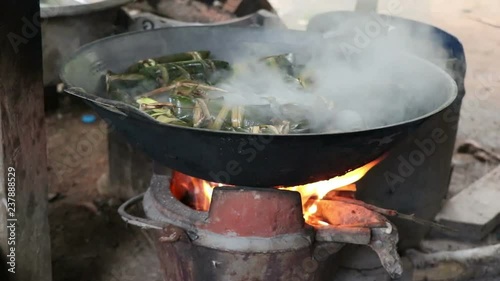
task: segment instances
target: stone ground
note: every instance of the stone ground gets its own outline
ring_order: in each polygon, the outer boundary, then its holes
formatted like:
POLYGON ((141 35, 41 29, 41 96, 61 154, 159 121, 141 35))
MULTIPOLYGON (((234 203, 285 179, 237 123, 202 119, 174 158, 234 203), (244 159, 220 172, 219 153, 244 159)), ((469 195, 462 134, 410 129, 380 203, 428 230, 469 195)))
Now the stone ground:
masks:
MULTIPOLYGON (((67 281, 162 280, 157 270, 158 264, 151 243, 141 231, 123 224, 115 211, 120 202, 113 199, 104 199, 99 194, 98 186, 102 185, 102 178, 107 172, 106 137, 101 128, 101 123, 83 124, 79 121, 80 115, 89 109, 70 103, 61 106, 57 113, 50 114, 47 118, 48 154, 51 169, 50 184, 51 193, 59 195, 51 202, 49 218, 51 226, 54 281, 67 281)), ((468 64, 466 84, 467 91, 462 112, 457 143, 472 139, 489 149, 500 153, 500 141, 498 133, 500 126, 500 69, 497 64, 500 59, 500 2, 493 0, 458 1, 440 0, 429 1, 401 0, 405 8, 401 16, 431 23, 457 36, 464 43, 468 64)), ((341 0, 335 1, 312 0, 308 1, 274 0, 281 7, 285 3, 308 3, 293 11, 286 11, 284 17, 291 27, 301 28, 310 16, 319 12, 333 10, 353 10, 354 1, 341 0)), ((455 194, 492 169, 495 165, 479 162, 469 155, 457 155, 453 158, 456 165, 451 185, 450 196, 455 194)), ((424 243, 424 250, 431 251, 472 247, 476 244, 445 240, 429 240, 424 243)), ((481 244, 495 243, 499 239, 493 235, 481 244)), ((383 10, 390 0, 380 0, 379 10, 383 10)))

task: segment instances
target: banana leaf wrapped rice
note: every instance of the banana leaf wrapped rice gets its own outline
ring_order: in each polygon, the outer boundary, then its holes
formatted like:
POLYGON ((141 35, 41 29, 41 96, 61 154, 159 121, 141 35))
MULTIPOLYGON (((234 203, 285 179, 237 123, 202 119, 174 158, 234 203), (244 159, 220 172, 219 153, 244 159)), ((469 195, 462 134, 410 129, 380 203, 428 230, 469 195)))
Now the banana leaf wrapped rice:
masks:
MULTIPOLYGON (((229 104, 224 97, 231 94, 227 90, 217 87, 219 83, 228 79, 234 74, 235 68, 225 61, 212 59, 208 51, 196 51, 170 55, 162 57, 143 60, 131 65, 124 73, 116 73, 108 72, 106 76, 107 93, 111 98, 123 101, 137 107, 158 121, 162 123, 206 129, 261 134, 291 134, 306 133, 310 131, 307 115, 302 107, 289 103, 285 104, 279 104, 272 102, 268 104, 240 105, 229 104)), ((299 87, 304 87, 304 80, 300 78, 300 68, 294 64, 293 54, 284 54, 264 58, 260 60, 268 67, 276 69, 281 72, 284 82, 291 83, 299 87)))

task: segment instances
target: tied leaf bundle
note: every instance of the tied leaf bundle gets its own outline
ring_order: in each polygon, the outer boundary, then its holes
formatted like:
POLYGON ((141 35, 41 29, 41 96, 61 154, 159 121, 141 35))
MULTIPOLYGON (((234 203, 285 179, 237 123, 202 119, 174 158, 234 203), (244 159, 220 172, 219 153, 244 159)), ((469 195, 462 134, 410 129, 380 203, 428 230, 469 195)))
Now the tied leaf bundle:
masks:
MULTIPOLYGON (((269 104, 259 105, 244 105, 232 106, 225 101, 224 96, 232 94, 216 85, 232 76, 235 70, 228 62, 212 59, 209 51, 195 51, 142 60, 132 65, 123 73, 116 74, 109 71, 106 77, 106 85, 108 94, 113 98, 126 102, 135 106, 160 122, 174 125, 217 130, 258 134, 293 134, 306 133, 310 131, 306 112, 298 106, 293 104, 278 104, 274 101, 269 104)), ((259 60, 269 67, 279 70, 285 82, 294 84, 304 89, 307 80, 300 78, 299 69, 294 63, 293 53, 263 58, 259 60)), ((272 96, 268 99, 273 101, 272 96)))

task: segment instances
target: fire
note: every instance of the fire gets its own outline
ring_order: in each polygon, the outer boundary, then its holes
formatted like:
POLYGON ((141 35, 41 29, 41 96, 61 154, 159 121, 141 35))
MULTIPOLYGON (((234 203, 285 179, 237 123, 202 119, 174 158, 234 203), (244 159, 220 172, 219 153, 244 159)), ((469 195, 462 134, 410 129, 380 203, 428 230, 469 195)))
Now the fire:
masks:
MULTIPOLYGON (((366 173, 383 159, 382 157, 361 167, 349 172, 344 175, 327 180, 299 186, 289 187, 278 187, 279 189, 299 192, 302 200, 304 219, 309 225, 318 226, 330 225, 319 213, 318 203, 326 197, 331 191, 356 191, 356 182, 362 178, 366 173)), ((210 205, 212 194, 214 188, 226 185, 195 178, 178 172, 173 172, 171 184, 171 191, 174 197, 194 209, 200 211, 208 211, 210 205)))
POLYGON ((344 175, 327 180, 293 187, 281 187, 280 189, 299 192, 301 196, 303 208, 304 219, 308 224, 317 226, 324 225, 328 225, 328 223, 324 221, 322 217, 317 215, 318 213, 318 203, 329 193, 334 190, 341 191, 356 191, 356 187, 355 183, 359 180, 372 168, 382 160, 382 157, 361 167, 349 172, 344 175))
POLYGON ((211 182, 196 178, 183 174, 179 172, 173 172, 171 183, 171 189, 172 195, 180 201, 194 209, 200 211, 208 211, 210 204, 212 196, 213 189, 216 187, 225 186, 219 183, 211 182))

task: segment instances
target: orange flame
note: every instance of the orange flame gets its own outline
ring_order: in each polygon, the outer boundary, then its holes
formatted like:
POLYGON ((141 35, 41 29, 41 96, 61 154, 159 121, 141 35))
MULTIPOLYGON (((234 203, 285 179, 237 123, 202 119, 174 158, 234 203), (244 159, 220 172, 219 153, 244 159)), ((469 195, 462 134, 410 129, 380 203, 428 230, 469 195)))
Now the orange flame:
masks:
POLYGON ((223 186, 223 184, 212 182, 207 181, 189 176, 176 171, 174 171, 172 175, 171 184, 171 191, 173 196, 185 204, 196 210, 201 211, 208 211, 211 201, 212 196, 213 188, 223 186))
POLYGON ((328 225, 328 223, 323 221, 322 218, 316 215, 318 211, 318 203, 330 192, 334 190, 351 191, 356 191, 356 187, 355 183, 361 179, 367 172, 383 159, 379 158, 361 167, 351 171, 341 176, 335 177, 331 179, 317 182, 309 184, 291 187, 281 187, 280 189, 300 192, 302 201, 304 218, 307 223, 311 225, 328 225))
MULTIPOLYGON (((318 203, 330 192, 334 190, 341 191, 356 191, 356 187, 355 183, 359 180, 372 168, 381 161, 384 157, 379 158, 361 167, 351 171, 343 175, 327 180, 299 186, 289 187, 278 187, 279 189, 299 192, 301 196, 303 209, 304 218, 307 223, 314 226, 328 225, 321 216, 318 215, 318 203)), ((194 209, 200 211, 208 211, 210 204, 213 190, 215 187, 228 186, 223 184, 202 180, 174 171, 172 176, 171 185, 171 191, 174 197, 194 209)))

